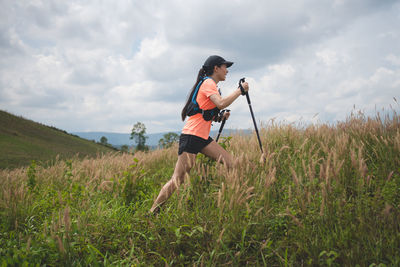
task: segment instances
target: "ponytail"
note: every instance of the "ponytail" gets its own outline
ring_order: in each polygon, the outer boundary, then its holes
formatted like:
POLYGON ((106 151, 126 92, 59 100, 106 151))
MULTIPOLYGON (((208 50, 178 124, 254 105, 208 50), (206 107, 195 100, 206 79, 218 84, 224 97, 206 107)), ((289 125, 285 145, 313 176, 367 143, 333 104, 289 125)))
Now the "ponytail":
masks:
POLYGON ((209 68, 204 66, 199 70, 198 75, 195 84, 194 84, 188 97, 185 105, 183 109, 182 110, 181 115, 182 121, 184 121, 187 115, 187 113, 188 107, 190 103, 196 88, 200 81, 206 76, 212 75, 213 73, 213 68, 209 68))

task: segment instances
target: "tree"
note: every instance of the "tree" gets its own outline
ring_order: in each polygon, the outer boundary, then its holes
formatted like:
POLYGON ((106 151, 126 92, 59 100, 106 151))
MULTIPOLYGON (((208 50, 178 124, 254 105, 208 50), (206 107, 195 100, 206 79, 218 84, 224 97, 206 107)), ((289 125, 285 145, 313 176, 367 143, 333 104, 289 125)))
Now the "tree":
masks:
POLYGON ((100 143, 104 145, 107 145, 108 143, 108 139, 104 136, 102 136, 100 140, 100 143))
POLYGON ((145 145, 146 139, 149 137, 145 136, 146 130, 146 128, 144 124, 140 122, 137 122, 133 127, 130 138, 131 139, 135 140, 136 144, 136 150, 142 151, 146 151, 148 150, 148 146, 145 145))
POLYGON ((172 146, 176 141, 177 143, 179 139, 179 135, 173 132, 168 132, 170 133, 164 134, 164 136, 159 141, 159 146, 163 148, 168 148, 172 146))
POLYGON ((128 145, 122 145, 120 150, 123 152, 127 152, 125 153, 129 152, 129 148, 128 145))

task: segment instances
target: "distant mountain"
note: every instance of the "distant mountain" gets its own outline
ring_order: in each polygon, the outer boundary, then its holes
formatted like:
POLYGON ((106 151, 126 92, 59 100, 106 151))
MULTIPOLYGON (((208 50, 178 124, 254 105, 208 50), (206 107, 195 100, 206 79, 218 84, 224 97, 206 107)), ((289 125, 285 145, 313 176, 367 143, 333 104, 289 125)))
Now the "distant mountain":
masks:
MULTIPOLYGON (((100 140, 103 136, 107 138, 107 142, 112 145, 115 146, 119 146, 126 145, 131 146, 135 145, 134 140, 130 140, 130 134, 126 133, 101 132, 74 132, 73 134, 85 139, 92 140, 99 142, 100 140)), ((146 141, 146 145, 151 146, 157 146, 159 141, 167 132, 162 133, 148 134, 147 135, 148 139, 146 141)), ((179 134, 179 132, 175 133, 179 134)))
MULTIPOLYGON (((85 139, 92 140, 99 142, 102 136, 107 137, 107 142, 112 145, 117 147, 119 146, 126 145, 131 146, 135 145, 134 140, 130 140, 130 134, 126 133, 99 132, 75 132, 71 133, 85 139)), ((159 133, 147 134, 148 139, 146 141, 146 145, 153 147, 158 146, 159 141, 164 135, 168 133, 168 132, 159 133)), ((251 130, 244 130, 224 129, 221 136, 228 136, 240 132, 244 134, 248 134, 251 133, 251 130)), ((211 131, 210 135, 215 139, 219 131, 211 131)), ((180 134, 180 131, 176 131, 175 133, 180 134)))
POLYGON ((38 162, 45 162, 54 160, 58 155, 60 159, 68 159, 78 154, 82 157, 87 156, 95 156, 100 153, 115 152, 116 149, 96 143, 87 140, 70 134, 65 131, 52 127, 47 126, 0 110, 0 169, 8 168, 12 168, 29 165, 33 159, 38 162))

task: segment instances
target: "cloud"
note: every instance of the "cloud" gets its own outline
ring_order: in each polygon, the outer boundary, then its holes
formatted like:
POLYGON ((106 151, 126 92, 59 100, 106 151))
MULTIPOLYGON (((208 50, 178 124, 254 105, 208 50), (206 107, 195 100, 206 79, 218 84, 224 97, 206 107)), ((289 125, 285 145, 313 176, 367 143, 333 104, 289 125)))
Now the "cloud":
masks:
MULTIPOLYGON (((394 64, 390 66, 384 61, 396 62, 391 52, 400 52, 398 47, 386 47, 387 42, 399 44, 399 38, 392 34, 380 39, 382 29, 392 30, 395 25, 389 24, 376 26, 377 21, 381 21, 386 14, 380 14, 373 18, 367 17, 361 19, 349 26, 339 35, 305 49, 299 49, 299 53, 291 58, 288 64, 270 66, 267 73, 261 80, 261 85, 272 90, 279 88, 279 93, 287 96, 289 105, 282 104, 278 99, 274 99, 276 111, 272 110, 265 110, 264 114, 271 112, 279 114, 277 104, 294 113, 312 120, 312 116, 317 112, 323 115, 322 119, 337 120, 343 120, 349 113, 354 105, 361 109, 365 109, 369 112, 373 111, 375 106, 381 107, 388 107, 392 102, 392 97, 398 95, 399 89, 399 68, 394 64)), ((267 96, 261 98, 267 100, 267 96)))
MULTIPOLYGON (((354 105, 371 113, 376 107, 387 107, 395 96, 399 100, 400 44, 399 18, 400 4, 396 1, 329 0, 279 1, 180 1, 124 1, 101 3, 94 1, 75 1, 59 2, 39 0, 35 1, 2 1, 0 5, 0 108, 70 131, 129 131, 136 121, 144 122, 149 132, 179 130, 183 127, 179 114, 189 91, 205 58, 211 54, 219 54, 236 63, 229 69, 228 80, 219 84, 225 96, 237 86, 238 79, 246 75, 251 87, 250 93, 257 120, 267 121, 275 117, 280 120, 313 122, 342 120, 348 115, 354 105)), ((246 99, 240 98, 231 106, 232 114, 227 128, 252 128, 246 99)))

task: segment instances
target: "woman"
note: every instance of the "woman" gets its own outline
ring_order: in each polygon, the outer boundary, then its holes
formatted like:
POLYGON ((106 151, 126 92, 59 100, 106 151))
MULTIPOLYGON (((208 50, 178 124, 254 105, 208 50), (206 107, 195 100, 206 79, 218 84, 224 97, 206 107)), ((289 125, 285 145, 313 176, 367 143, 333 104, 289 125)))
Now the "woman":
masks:
MULTIPOLYGON (((219 56, 213 55, 208 58, 199 72, 196 82, 193 87, 190 95, 181 113, 183 122, 188 115, 189 117, 180 135, 179 145, 178 158, 172 178, 164 185, 149 212, 158 211, 160 206, 166 201, 184 180, 186 173, 189 173, 195 162, 196 154, 200 152, 205 155, 213 159, 224 163, 227 168, 232 168, 233 162, 232 156, 209 136, 212 121, 217 119, 216 112, 225 108, 232 104, 241 94, 243 95, 250 89, 247 82, 242 83, 240 88, 238 88, 229 95, 225 97, 221 96, 218 90, 217 85, 220 81, 224 81, 228 72, 227 68, 229 68, 234 62, 227 61, 219 56)), ((230 114, 226 111, 221 119, 228 119, 230 114)))

